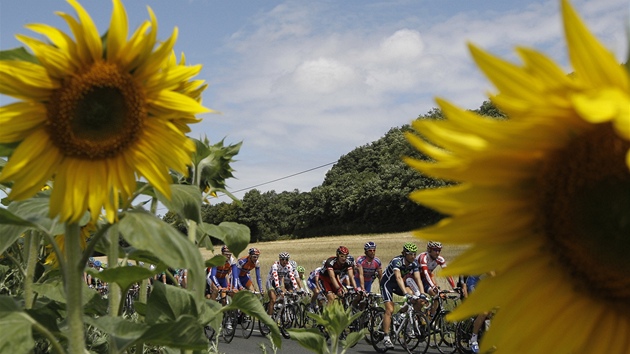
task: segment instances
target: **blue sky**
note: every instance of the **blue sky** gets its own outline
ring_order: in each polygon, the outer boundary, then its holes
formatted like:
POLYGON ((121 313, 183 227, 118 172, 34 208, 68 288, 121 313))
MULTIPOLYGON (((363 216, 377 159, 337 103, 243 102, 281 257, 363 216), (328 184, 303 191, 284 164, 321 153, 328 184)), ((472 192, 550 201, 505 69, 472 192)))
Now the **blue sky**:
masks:
MULTIPOLYGON (((127 0, 126 5, 131 31, 148 18, 146 7, 150 6, 157 15, 160 39, 166 39, 176 26, 180 32, 175 50, 186 54, 187 62, 205 66, 198 78, 206 80, 210 85, 203 97, 205 105, 222 113, 203 115, 203 122, 193 126, 192 138, 207 136, 213 143, 225 138, 226 143, 244 142, 234 166, 236 179, 228 179, 228 188, 235 192, 253 186, 262 191, 308 190, 321 184, 329 166, 284 179, 288 176, 336 161, 340 156, 381 137, 391 128, 406 124, 435 107, 434 97, 443 97, 465 108, 477 108, 492 88, 474 66, 467 52, 466 43, 470 42, 512 61, 517 61, 513 51, 515 44, 538 48, 568 69, 558 1, 476 0, 309 1, 177 0, 127 0)), ((39 0, 0 0, 0 49, 9 49, 21 45, 13 38, 16 33, 35 35, 22 26, 29 23, 47 23, 69 31, 66 25, 54 12, 75 13, 65 1, 39 0)), ((574 0, 573 4, 592 30, 622 61, 626 58, 628 40, 625 31, 630 9, 628 0, 574 0)), ((83 4, 102 32, 108 27, 112 3, 106 0, 83 0, 83 4)), ((6 104, 9 98, 1 97, 0 103, 6 104)), ((244 191, 235 194, 242 198, 244 191)))

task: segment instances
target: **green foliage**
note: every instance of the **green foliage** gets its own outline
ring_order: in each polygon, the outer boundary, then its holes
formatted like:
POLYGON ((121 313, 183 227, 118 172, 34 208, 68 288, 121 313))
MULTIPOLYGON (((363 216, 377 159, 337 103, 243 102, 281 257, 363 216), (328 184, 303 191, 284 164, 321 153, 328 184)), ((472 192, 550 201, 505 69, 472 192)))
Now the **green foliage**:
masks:
POLYGON ((331 342, 330 347, 326 347, 326 340, 322 333, 317 329, 290 329, 288 330, 292 338, 296 339, 305 348, 319 354, 337 354, 340 346, 342 349, 342 353, 353 346, 367 334, 367 329, 363 329, 358 332, 353 332, 349 334, 345 340, 339 340, 340 336, 349 325, 361 316, 361 311, 352 315, 352 308, 345 309, 340 302, 336 301, 324 308, 321 315, 308 313, 308 316, 314 319, 318 325, 322 325, 330 336, 331 342))
MULTIPOLYGON (((166 352, 177 350, 206 351, 210 344, 204 333, 204 326, 209 324, 218 329, 224 310, 219 303, 205 299, 200 284, 205 285, 205 263, 197 247, 211 238, 224 243, 237 254, 247 247, 250 237, 248 226, 223 221, 216 226, 201 222, 202 191, 208 187, 219 190, 225 186, 225 179, 232 176, 229 164, 241 144, 224 147, 222 142, 213 146, 198 145, 199 150, 191 170, 198 180, 173 175, 170 199, 160 194, 150 185, 140 182, 128 200, 122 200, 114 224, 103 222, 96 224, 82 253, 55 253, 59 270, 43 262, 52 252, 61 251, 64 244, 57 244, 56 236, 62 235, 66 249, 81 250, 77 241, 79 227, 88 225, 89 213, 76 225, 66 225, 49 217, 50 191, 41 192, 29 199, 19 202, 3 201, 8 207, 0 210, 0 295, 0 311, 0 352, 24 353, 37 352, 64 352, 74 344, 87 340, 86 347, 95 352, 141 351, 144 345, 157 347, 166 352), (121 309, 128 289, 140 283, 141 294, 147 278, 169 268, 187 268, 190 290, 155 282, 147 298, 146 294, 133 304, 139 316, 122 317, 120 312, 109 309, 121 309), (104 271, 87 270, 87 274, 108 283, 110 289, 107 300, 80 279, 85 263, 95 250, 113 255, 111 263, 104 271), (175 220, 192 227, 189 238, 154 214, 158 200, 166 206, 175 220), (118 255, 123 258, 123 265, 128 260, 144 261, 157 266, 151 269, 141 266, 118 266, 118 255), (78 332, 69 329, 87 327, 87 335, 76 336, 78 332), (135 201, 141 195, 151 199, 135 201), (152 212, 142 209, 150 204, 152 212), (77 316, 69 316, 71 308, 77 316)), ((251 294, 243 293, 236 296, 233 305, 271 325, 272 321, 266 314, 259 300, 251 294)), ((271 327, 273 345, 280 346, 281 336, 278 329, 271 327)), ((3 183, 2 190, 8 193, 12 185, 3 183)), ((1 167, 6 160, 0 160, 1 167)))

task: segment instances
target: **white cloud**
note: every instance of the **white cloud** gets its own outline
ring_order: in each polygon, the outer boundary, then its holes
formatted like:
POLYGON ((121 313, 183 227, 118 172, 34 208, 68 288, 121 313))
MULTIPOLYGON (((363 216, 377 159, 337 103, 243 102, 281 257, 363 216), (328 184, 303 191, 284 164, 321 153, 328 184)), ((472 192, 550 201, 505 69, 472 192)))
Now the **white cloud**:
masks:
MULTIPOLYGON (((410 123, 412 119, 436 106, 432 100, 438 95, 466 108, 477 108, 492 87, 472 62, 466 46, 467 41, 511 61, 519 62, 513 49, 518 44, 537 48, 566 64, 565 48, 557 2, 534 2, 514 9, 501 12, 489 9, 450 14, 442 21, 428 23, 420 17, 404 17, 398 24, 373 22, 344 27, 335 24, 343 18, 335 4, 309 3, 287 3, 259 16, 254 26, 235 34, 228 46, 238 55, 229 74, 232 81, 224 79, 215 102, 235 108, 227 119, 235 121, 229 134, 245 141, 239 159, 239 186, 253 185, 325 163, 382 136, 392 127, 410 123)), ((603 13, 619 7, 619 0, 605 0, 607 5, 583 4, 599 32, 606 33, 612 27, 603 20, 603 13)), ((282 184, 269 185, 268 189, 283 190, 296 188, 307 190, 322 183, 323 170, 282 184)))

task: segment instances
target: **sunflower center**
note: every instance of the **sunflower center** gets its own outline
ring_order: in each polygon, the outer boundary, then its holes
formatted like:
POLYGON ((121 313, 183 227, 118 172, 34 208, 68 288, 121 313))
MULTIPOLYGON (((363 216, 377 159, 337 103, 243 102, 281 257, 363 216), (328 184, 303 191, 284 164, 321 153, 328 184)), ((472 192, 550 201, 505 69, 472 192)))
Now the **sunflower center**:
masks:
POLYGON ((573 280, 579 290, 606 299, 610 302, 627 305, 630 299, 630 209, 630 173, 625 162, 625 156, 630 147, 630 142, 621 139, 609 124, 602 124, 551 156, 545 163, 538 178, 538 184, 541 188, 540 213, 541 228, 552 244, 551 250, 573 280))
POLYGON ((136 141, 142 129, 143 123, 147 115, 146 110, 144 93, 135 82, 130 74, 119 70, 116 65, 105 62, 96 62, 85 71, 72 76, 64 81, 61 88, 54 93, 48 106, 47 129, 52 141, 61 151, 64 156, 93 160, 115 157, 136 141))

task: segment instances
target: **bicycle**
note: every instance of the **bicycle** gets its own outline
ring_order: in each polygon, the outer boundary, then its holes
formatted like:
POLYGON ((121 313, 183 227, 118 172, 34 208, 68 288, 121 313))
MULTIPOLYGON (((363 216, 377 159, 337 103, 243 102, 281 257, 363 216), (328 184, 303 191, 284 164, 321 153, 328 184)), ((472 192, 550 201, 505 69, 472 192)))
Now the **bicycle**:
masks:
POLYGON ((455 301, 461 299, 461 290, 457 287, 454 291, 448 290, 442 290, 428 303, 430 304, 437 302, 438 306, 436 310, 435 315, 431 317, 430 312, 431 305, 425 307, 426 314, 429 319, 429 331, 425 347, 423 353, 426 353, 430 347, 435 348, 441 353, 451 352, 455 350, 456 342, 456 329, 457 323, 449 322, 445 318, 450 311, 445 308, 445 302, 452 300, 455 301))
MULTIPOLYGON (((288 294, 280 293, 274 305, 273 313, 271 317, 277 325, 283 337, 290 340, 290 335, 286 329, 291 328, 297 315, 294 305, 297 295, 292 293, 286 293, 288 294)), ((265 324, 259 321, 259 331, 265 336, 271 331, 265 324)), ((268 308, 268 302, 265 301, 264 308, 268 308)))
MULTIPOLYGON (((470 346, 470 340, 472 336, 472 331, 474 322, 478 315, 476 315, 464 320, 457 323, 456 330, 456 347, 458 351, 462 354, 472 354, 473 352, 470 346)), ((478 341, 479 343, 485 332, 489 327, 489 323, 493 313, 488 313, 478 333, 478 341)))
MULTIPOLYGON (((354 325, 359 329, 364 328, 369 328, 369 324, 371 323, 373 318, 380 315, 381 317, 385 310, 381 306, 382 296, 381 294, 371 293, 366 293, 357 304, 358 309, 363 311, 362 315, 355 321, 354 325)), ((368 332, 368 335, 366 335, 365 339, 368 344, 372 344, 372 340, 370 332, 368 332)))
MULTIPOLYGON (((418 345, 424 341, 428 340, 428 321, 426 317, 423 313, 414 310, 413 305, 416 301, 422 301, 423 297, 407 296, 406 303, 403 307, 404 311, 392 315, 390 334, 391 342, 398 342, 407 352, 411 354, 418 345)), ((383 342, 385 335, 382 328, 382 324, 385 311, 376 311, 370 321, 368 329, 370 333, 372 346, 378 353, 385 353, 388 349, 383 342)))

